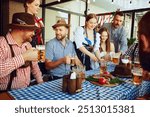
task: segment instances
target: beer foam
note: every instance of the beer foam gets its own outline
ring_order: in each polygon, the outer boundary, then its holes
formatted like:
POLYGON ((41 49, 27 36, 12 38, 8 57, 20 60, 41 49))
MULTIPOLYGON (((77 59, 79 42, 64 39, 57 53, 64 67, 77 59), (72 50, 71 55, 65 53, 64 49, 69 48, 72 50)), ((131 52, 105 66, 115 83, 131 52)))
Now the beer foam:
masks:
POLYGON ((121 59, 122 61, 122 63, 126 64, 130 61, 127 59, 121 59))
POLYGON ((134 74, 132 75, 138 76, 142 76, 142 73, 135 72, 131 72, 134 74))
POLYGON ((41 50, 45 50, 45 45, 36 45, 36 49, 41 50))

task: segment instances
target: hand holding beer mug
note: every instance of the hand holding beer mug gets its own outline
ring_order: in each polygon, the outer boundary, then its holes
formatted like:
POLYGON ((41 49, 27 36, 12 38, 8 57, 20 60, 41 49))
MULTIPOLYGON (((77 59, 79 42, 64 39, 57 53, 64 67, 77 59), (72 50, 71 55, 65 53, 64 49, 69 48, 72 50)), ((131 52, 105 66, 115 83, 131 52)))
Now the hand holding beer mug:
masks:
POLYGON ((45 62, 45 45, 36 45, 36 49, 38 49, 38 61, 41 62, 45 62))
POLYGON ((143 71, 142 68, 135 67, 132 69, 133 79, 133 84, 138 85, 140 85, 142 82, 142 75, 143 71))
POLYGON ((71 66, 75 66, 75 55, 73 53, 71 56, 71 66))

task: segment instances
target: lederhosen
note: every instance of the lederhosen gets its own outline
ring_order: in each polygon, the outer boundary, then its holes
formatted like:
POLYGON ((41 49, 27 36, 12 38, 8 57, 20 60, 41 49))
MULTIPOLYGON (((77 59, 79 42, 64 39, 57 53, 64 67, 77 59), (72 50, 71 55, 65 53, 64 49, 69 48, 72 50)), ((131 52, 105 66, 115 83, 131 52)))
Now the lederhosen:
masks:
MULTIPOLYGON (((82 63, 82 64, 86 66, 86 70, 91 70, 91 66, 90 57, 87 55, 83 53, 78 49, 77 48, 75 43, 74 42, 76 52, 79 59, 82 63)), ((83 26, 84 30, 84 35, 87 37, 84 38, 85 40, 88 44, 87 44, 83 42, 82 45, 84 45, 84 46, 88 51, 93 52, 93 49, 96 43, 96 31, 95 30, 93 31, 94 35, 93 33, 94 37, 94 41, 93 46, 90 40, 88 38, 87 32, 83 26)))
MULTIPOLYGON (((16 77, 17 76, 16 71, 16 69, 14 70, 10 73, 10 78, 8 82, 6 90, 0 90, 0 93, 4 92, 11 91, 12 82, 15 76, 16 77)), ((9 46, 11 53, 11 57, 15 57, 15 54, 13 50, 12 45, 9 44, 7 39, 5 35, 5 39, 7 43, 9 46)), ((26 61, 28 62, 25 62, 25 64, 19 68, 24 68, 30 66, 32 66, 32 62, 26 61)), ((27 49, 27 48, 26 47, 26 49, 27 49)))

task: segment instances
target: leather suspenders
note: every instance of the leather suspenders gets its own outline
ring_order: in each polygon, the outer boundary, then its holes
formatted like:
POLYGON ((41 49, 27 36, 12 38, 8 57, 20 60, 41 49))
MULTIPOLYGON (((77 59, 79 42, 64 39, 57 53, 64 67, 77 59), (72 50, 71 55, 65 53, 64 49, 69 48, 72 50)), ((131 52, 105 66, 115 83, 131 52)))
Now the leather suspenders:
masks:
MULTIPOLYGON (((10 79, 7 85, 6 91, 10 91, 11 89, 12 82, 14 78, 15 76, 16 78, 16 70, 15 70, 11 72, 10 75, 10 79)), ((6 40, 8 45, 9 45, 11 52, 11 56, 14 57, 15 55, 12 47, 8 42, 7 38, 5 37, 6 40)))

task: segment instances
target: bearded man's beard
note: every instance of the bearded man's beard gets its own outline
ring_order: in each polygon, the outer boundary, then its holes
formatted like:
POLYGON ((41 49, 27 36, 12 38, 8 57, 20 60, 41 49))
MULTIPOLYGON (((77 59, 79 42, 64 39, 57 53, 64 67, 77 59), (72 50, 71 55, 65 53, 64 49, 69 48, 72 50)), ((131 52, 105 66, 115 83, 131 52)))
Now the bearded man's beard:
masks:
POLYGON ((62 41, 65 37, 66 39, 66 35, 62 35, 60 38, 57 34, 56 38, 60 41, 62 41))

